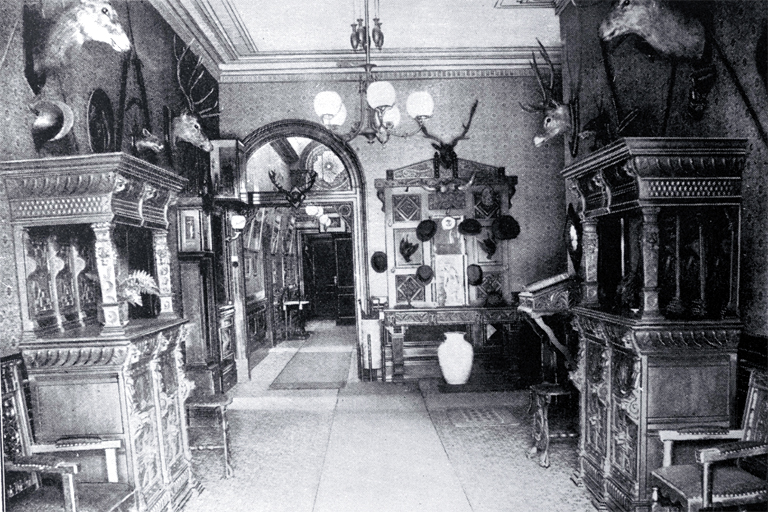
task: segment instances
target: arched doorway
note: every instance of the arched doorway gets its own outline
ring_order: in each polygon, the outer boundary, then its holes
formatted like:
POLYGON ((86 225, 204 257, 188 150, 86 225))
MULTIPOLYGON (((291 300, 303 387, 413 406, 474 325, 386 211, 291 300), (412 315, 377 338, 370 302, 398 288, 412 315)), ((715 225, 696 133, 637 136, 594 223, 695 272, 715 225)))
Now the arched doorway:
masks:
POLYGON ((269 289, 271 283, 281 285, 294 277, 302 284, 299 293, 302 298, 318 297, 317 290, 308 290, 308 279, 303 252, 307 246, 300 241, 316 239, 344 247, 344 242, 349 241, 347 256, 340 256, 339 261, 350 263, 350 277, 353 281, 345 288, 343 278, 338 279, 338 304, 345 307, 346 320, 359 326, 360 306, 367 303, 368 271, 366 262, 365 209, 365 182, 360 163, 351 148, 319 124, 302 120, 282 120, 261 127, 243 139, 244 170, 239 188, 241 199, 250 206, 252 222, 264 222, 266 215, 272 215, 271 230, 283 240, 292 235, 301 253, 283 261, 272 260, 273 266, 266 269, 266 295, 272 294, 272 307, 281 299, 274 294, 285 292, 279 286, 269 289), (302 204, 292 207, 283 191, 297 190, 304 193, 302 204), (325 219, 315 214, 321 209, 325 219), (316 173, 313 183, 309 171, 316 173), (319 219, 331 223, 324 226, 319 219))

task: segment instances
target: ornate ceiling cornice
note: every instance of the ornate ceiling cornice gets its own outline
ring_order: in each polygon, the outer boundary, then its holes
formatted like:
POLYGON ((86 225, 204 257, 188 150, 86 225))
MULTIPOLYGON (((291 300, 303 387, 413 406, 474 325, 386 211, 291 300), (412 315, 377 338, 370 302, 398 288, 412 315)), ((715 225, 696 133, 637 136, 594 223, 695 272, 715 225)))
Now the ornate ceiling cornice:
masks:
MULTIPOLYGON (((345 81, 357 81, 362 71, 363 56, 350 51, 273 52, 259 52, 231 0, 148 0, 186 44, 191 44, 194 52, 202 57, 202 63, 215 78, 222 83, 255 82, 279 82, 329 79, 345 81)), ((441 79, 515 76, 531 74, 529 62, 532 51, 538 51, 538 47, 528 46, 496 48, 412 48, 377 51, 374 56, 375 72, 380 78, 389 80, 408 79, 441 79)), ((557 67, 561 61, 561 47, 547 47, 548 52, 557 67)), ((551 7, 553 3, 542 2, 551 7)))
MULTIPOLYGON (((527 75, 532 74, 529 62, 533 51, 538 51, 537 47, 524 47, 440 49, 436 48, 392 50, 377 51, 373 59, 376 66, 373 71, 379 77, 387 80, 410 79, 431 79, 494 77, 527 75)), ((328 52, 330 51, 305 53, 284 52, 278 53, 262 53, 220 65, 220 78, 221 83, 254 82, 273 82, 330 79, 341 81, 358 81, 362 72, 362 56, 349 51, 328 52)), ((556 67, 561 66, 561 47, 551 47, 546 49, 556 67)))

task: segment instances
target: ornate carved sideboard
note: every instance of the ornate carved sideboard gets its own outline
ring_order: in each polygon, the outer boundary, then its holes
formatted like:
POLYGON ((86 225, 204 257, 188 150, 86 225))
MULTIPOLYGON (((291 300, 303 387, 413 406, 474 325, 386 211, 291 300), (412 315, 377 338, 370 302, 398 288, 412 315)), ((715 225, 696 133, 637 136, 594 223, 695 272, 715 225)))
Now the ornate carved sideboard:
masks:
POLYGON ((702 425, 729 426, 733 420, 736 379, 736 352, 742 328, 738 315, 740 200, 741 173, 745 163, 746 141, 725 139, 625 138, 566 168, 562 174, 573 186, 581 202, 583 244, 581 305, 574 308, 574 326, 580 335, 579 368, 572 378, 581 392, 581 423, 580 458, 582 479, 598 509, 617 511, 651 511, 650 471, 662 466, 662 447, 657 431, 702 425))
MULTIPOLYGON (((0 174, 6 187, 13 225, 23 333, 19 347, 29 376, 34 432, 37 442, 53 442, 64 437, 95 437, 121 440, 123 448, 117 455, 118 476, 134 488, 138 511, 181 510, 193 488, 184 404, 191 387, 185 376, 182 351, 187 335, 185 323, 174 311, 170 252, 168 210, 186 180, 168 171, 123 153, 104 154, 34 160, 0 162, 0 174), (121 303, 120 284, 123 276, 136 270, 146 271, 156 279, 160 300, 142 294, 142 305, 126 307, 121 303)), ((105 472, 98 459, 80 456, 84 477, 105 472)))
POLYGON ((476 351, 482 350, 487 341, 487 326, 494 324, 501 324, 516 333, 519 323, 519 313, 515 307, 488 308, 484 307, 441 307, 436 308, 387 309, 381 313, 385 334, 382 347, 382 360, 386 365, 384 375, 385 380, 402 381, 405 376, 405 364, 406 340, 409 328, 417 326, 459 326, 468 332, 467 340, 471 342, 476 351))

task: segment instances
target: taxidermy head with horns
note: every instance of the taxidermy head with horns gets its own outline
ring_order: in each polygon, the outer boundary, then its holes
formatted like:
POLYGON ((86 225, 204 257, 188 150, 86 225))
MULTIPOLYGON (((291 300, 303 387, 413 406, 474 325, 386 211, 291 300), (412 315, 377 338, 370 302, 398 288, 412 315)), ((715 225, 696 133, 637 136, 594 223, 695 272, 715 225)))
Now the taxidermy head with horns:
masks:
POLYGON ((47 72, 60 70, 68 65, 72 52, 80 48, 88 41, 106 43, 118 52, 128 52, 131 48, 131 43, 123 28, 113 7, 109 2, 100 0, 77 0, 51 20, 44 20, 40 10, 25 2, 24 9, 24 40, 26 60, 26 68, 25 73, 33 91, 37 95, 45 84, 47 72), (42 47, 38 42, 43 41, 42 47))

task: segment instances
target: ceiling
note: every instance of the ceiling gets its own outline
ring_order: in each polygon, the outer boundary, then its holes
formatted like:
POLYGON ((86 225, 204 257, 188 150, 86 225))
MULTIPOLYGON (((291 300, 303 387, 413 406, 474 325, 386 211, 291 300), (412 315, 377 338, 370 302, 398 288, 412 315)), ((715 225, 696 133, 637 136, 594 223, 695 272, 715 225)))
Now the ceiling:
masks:
MULTIPOLYGON (((354 53, 349 43, 351 25, 357 17, 362 17, 364 0, 149 0, 187 44, 194 40, 209 71, 221 81, 274 80, 275 75, 344 74, 363 61, 362 52, 354 53)), ((370 19, 378 12, 384 35, 384 50, 373 50, 371 57, 379 72, 391 72, 440 70, 525 69, 537 38, 548 48, 555 63, 559 63, 559 22, 555 11, 569 0, 369 0, 370 19)))

